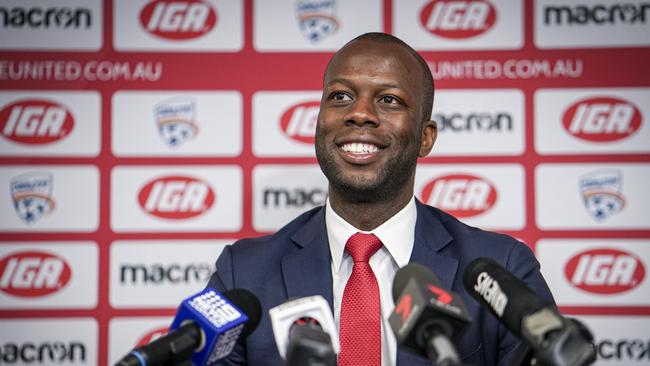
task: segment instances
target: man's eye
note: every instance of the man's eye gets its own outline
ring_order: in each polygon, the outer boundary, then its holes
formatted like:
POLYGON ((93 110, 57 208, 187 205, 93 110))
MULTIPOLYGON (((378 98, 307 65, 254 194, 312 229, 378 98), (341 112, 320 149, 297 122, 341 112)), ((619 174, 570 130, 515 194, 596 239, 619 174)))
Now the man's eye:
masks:
POLYGON ((347 94, 340 92, 336 92, 332 94, 332 99, 338 101, 340 101, 349 100, 350 98, 347 94))
POLYGON ((398 99, 392 96, 383 96, 380 98, 380 102, 384 103, 391 104, 399 103, 398 99))

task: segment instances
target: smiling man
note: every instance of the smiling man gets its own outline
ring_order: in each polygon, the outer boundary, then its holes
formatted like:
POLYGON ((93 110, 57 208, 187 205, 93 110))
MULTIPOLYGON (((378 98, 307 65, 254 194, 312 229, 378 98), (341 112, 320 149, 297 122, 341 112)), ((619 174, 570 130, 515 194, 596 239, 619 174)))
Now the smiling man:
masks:
POLYGON ((352 40, 334 55, 327 67, 316 132, 316 152, 319 164, 329 182, 329 197, 326 205, 306 212, 271 236, 241 240, 223 250, 209 285, 218 289, 245 288, 257 295, 264 309, 263 317, 257 330, 238 345, 226 364, 280 365, 267 310, 291 298, 321 294, 331 304, 339 331, 341 347, 339 366, 430 365, 430 361, 405 352, 398 347, 387 320, 394 307, 391 291, 395 271, 412 261, 427 267, 439 277, 442 287, 460 294, 474 320, 457 348, 463 362, 479 365, 508 365, 519 341, 467 294, 462 285, 462 274, 467 264, 478 257, 492 258, 518 277, 541 296, 552 302, 552 297, 539 271, 539 265, 528 246, 510 237, 467 226, 448 214, 419 202, 414 196, 414 183, 417 158, 429 155, 437 136, 435 122, 431 120, 434 87, 430 71, 421 56, 404 42, 390 35, 379 33, 367 33, 352 40))

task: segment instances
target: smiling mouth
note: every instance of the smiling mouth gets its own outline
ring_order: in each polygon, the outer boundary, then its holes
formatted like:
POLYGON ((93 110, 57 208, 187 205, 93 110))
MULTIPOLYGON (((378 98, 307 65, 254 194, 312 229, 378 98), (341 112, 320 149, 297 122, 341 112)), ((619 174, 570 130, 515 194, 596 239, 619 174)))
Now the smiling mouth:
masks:
POLYGON ((347 153, 358 155, 370 154, 378 152, 380 148, 373 144, 355 142, 357 143, 347 143, 341 146, 342 150, 347 153))

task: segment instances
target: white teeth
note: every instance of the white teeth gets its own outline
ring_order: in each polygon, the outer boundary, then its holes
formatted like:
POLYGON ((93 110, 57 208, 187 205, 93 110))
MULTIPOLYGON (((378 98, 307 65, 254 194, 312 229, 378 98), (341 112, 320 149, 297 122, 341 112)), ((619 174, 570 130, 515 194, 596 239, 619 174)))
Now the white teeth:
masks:
POLYGON ((355 154, 364 154, 377 152, 379 150, 377 146, 371 144, 361 143, 348 143, 344 145, 343 144, 342 149, 346 152, 347 152, 355 154))

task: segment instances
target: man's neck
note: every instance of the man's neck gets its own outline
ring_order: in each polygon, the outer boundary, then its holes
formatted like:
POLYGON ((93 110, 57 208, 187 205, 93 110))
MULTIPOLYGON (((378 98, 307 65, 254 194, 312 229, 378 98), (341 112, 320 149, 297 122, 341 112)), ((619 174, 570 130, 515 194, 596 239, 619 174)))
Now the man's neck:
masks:
POLYGON ((392 217, 408 204, 413 195, 413 189, 407 190, 400 194, 394 196, 395 198, 388 201, 374 202, 360 202, 349 200, 344 195, 340 195, 330 188, 329 201, 333 210, 347 222, 359 230, 370 231, 378 227, 392 217))

